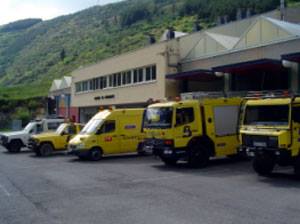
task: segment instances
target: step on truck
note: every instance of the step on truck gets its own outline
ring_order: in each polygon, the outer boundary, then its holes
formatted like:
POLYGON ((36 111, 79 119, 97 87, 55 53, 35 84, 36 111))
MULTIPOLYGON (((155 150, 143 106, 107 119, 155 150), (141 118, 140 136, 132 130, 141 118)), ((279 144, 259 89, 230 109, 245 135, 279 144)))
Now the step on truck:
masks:
POLYGON ((144 118, 143 127, 146 134, 146 138, 144 144, 145 151, 150 152, 160 157, 163 162, 167 165, 175 165, 178 160, 186 160, 191 167, 203 167, 208 164, 210 157, 219 157, 237 155, 239 145, 238 136, 238 124, 241 99, 236 97, 228 98, 215 96, 203 95, 199 93, 190 93, 188 94, 182 94, 181 98, 174 101, 152 104, 146 109, 144 118))
POLYGON ((286 92, 276 92, 266 93, 262 92, 262 93, 251 94, 244 106, 240 131, 240 138, 242 145, 241 149, 245 151, 248 155, 253 157, 253 169, 260 175, 268 175, 272 172, 275 165, 284 166, 293 166, 295 173, 299 178, 300 174, 300 107, 300 98, 292 95, 286 92))
POLYGON ((4 146, 7 150, 8 152, 13 153, 18 153, 20 152, 22 148, 26 147, 28 145, 28 141, 32 135, 41 133, 46 132, 55 131, 58 126, 65 121, 63 120, 65 119, 54 119, 50 118, 52 119, 44 119, 31 121, 23 130, 19 131, 6 132, 0 133, 0 145, 4 146))
POLYGON ((40 134, 34 135, 29 139, 28 144, 28 148, 32 150, 37 156, 46 157, 51 155, 56 152, 62 152, 67 150, 67 146, 69 141, 76 135, 80 132, 83 126, 82 124, 70 122, 67 122, 63 123, 57 128, 55 132, 44 133, 40 134))
POLYGON ((89 159, 93 161, 99 161, 103 156, 110 155, 114 155, 128 153, 142 153, 143 146, 144 134, 142 131, 142 121, 144 109, 111 109, 109 110, 102 110, 91 119, 84 127, 81 132, 77 135, 69 142, 68 149, 69 153, 77 156, 81 159, 89 159))

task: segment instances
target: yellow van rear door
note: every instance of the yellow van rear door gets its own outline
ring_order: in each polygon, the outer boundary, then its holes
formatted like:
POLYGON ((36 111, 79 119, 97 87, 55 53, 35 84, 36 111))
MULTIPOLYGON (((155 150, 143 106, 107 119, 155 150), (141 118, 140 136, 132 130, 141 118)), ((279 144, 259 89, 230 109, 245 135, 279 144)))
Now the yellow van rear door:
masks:
POLYGON ((139 116, 127 116, 122 118, 120 121, 121 137, 120 135, 121 149, 123 153, 137 152, 138 143, 139 143, 138 137, 141 131, 141 119, 143 119, 139 116))

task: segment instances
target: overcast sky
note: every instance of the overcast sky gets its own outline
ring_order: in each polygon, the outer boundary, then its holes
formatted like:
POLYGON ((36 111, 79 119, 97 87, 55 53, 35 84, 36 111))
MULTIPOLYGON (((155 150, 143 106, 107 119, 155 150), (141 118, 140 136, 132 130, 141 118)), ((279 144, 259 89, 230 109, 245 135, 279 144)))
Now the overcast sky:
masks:
POLYGON ((96 5, 104 5, 106 4, 121 1, 119 0, 1 0, 0 5, 0 25, 2 25, 14 21, 27 18, 41 18, 44 20, 50 19, 58 16, 67 14, 71 13, 96 5))

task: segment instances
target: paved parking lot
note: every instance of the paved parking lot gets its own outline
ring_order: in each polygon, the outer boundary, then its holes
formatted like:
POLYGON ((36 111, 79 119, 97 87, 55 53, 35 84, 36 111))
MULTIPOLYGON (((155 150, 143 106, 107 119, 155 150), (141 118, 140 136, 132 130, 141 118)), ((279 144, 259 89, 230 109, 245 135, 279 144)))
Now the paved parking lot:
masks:
POLYGON ((167 168, 157 159, 150 157, 127 156, 123 157, 106 158, 98 162, 82 162, 73 157, 63 155, 59 155, 48 158, 38 158, 27 152, 15 155, 10 155, 0 148, 0 224, 67 223, 73 224, 100 223, 129 223, 162 223, 166 224, 199 223, 209 224, 230 223, 280 223, 299 224, 300 216, 300 181, 295 180, 289 169, 277 174, 270 178, 259 177, 251 171, 250 162, 234 162, 227 159, 213 161, 209 168, 197 170, 190 169, 181 164, 175 168, 167 168))

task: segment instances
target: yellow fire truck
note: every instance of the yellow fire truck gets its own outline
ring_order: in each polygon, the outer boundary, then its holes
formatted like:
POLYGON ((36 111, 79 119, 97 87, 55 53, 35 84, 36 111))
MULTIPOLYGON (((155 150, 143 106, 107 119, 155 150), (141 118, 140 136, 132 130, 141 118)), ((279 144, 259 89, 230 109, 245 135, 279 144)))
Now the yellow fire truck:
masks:
POLYGON ((300 159, 299 155, 300 143, 300 97, 296 97, 292 96, 287 93, 281 94, 277 92, 271 93, 261 93, 254 97, 252 96, 246 103, 243 109, 242 123, 240 129, 240 136, 242 147, 249 155, 254 157, 253 162, 253 167, 256 172, 261 175, 267 175, 271 173, 275 165, 286 166, 294 166, 295 173, 300 177, 300 159))
POLYGON ((238 124, 241 100, 242 99, 234 97, 230 98, 212 96, 201 93, 190 93, 181 95, 182 100, 167 102, 157 103, 149 106, 145 112, 144 121, 143 125, 146 136, 144 147, 147 152, 152 151, 155 155, 159 156, 166 165, 172 165, 176 164, 178 160, 186 160, 191 167, 203 167, 207 165, 210 157, 217 157, 228 156, 237 154, 239 145, 238 136, 238 124))

